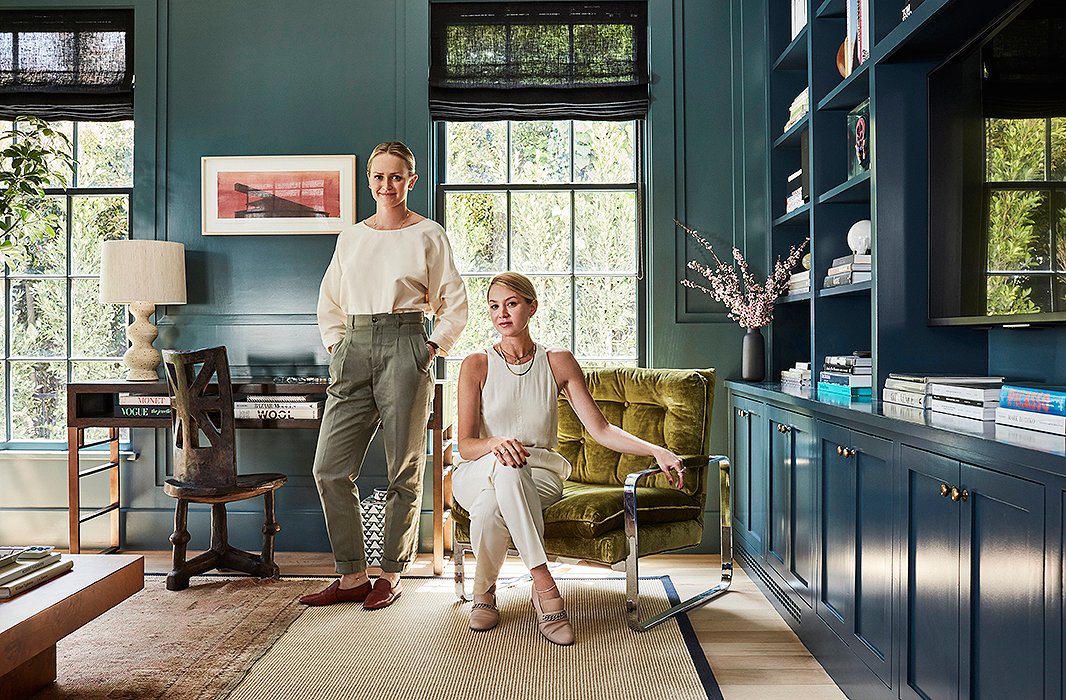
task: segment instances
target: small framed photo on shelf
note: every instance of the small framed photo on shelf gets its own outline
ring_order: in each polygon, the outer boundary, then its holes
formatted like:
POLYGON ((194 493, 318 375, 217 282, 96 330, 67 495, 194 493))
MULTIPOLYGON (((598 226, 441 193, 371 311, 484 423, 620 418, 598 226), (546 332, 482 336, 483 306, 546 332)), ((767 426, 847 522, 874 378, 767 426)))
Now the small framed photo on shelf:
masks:
POLYGON ((847 114, 848 164, 848 175, 849 179, 869 170, 870 162, 869 99, 866 99, 847 114))
POLYGON ((247 235, 332 234, 355 222, 355 155, 308 155, 304 156, 246 156, 202 158, 202 235, 247 235))

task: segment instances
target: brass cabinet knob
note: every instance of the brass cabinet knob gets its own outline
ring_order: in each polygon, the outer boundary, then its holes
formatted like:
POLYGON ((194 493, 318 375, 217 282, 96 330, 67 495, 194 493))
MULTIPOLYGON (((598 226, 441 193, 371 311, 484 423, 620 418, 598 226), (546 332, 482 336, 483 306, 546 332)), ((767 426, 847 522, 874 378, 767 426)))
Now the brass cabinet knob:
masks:
POLYGON ((787 433, 791 432, 792 428, 790 426, 784 425, 780 425, 779 424, 778 429, 781 433, 787 433))
POLYGON ((843 456, 846 458, 850 458, 855 456, 856 450, 849 448, 843 448, 843 456))
POLYGON ((750 412, 744 409, 737 409, 737 416, 740 417, 748 417, 750 414, 750 412))
POLYGON ((838 445, 836 450, 838 455, 843 456, 844 456, 844 449, 843 447, 838 445))
POLYGON ((969 495, 968 491, 964 490, 960 490, 956 487, 952 485, 950 492, 950 497, 953 502, 964 501, 968 499, 969 495))
POLYGON ((943 497, 947 497, 952 489, 945 483, 940 483, 940 495, 943 497))

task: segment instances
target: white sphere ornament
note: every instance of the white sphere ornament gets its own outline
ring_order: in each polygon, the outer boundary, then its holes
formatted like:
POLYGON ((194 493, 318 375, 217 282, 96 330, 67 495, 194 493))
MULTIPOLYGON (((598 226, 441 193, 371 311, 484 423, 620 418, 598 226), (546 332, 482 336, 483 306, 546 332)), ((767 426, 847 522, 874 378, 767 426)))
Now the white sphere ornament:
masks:
POLYGON ((865 254, 870 250, 871 240, 871 222, 867 218, 854 223, 849 230, 847 236, 847 242, 854 255, 865 254))

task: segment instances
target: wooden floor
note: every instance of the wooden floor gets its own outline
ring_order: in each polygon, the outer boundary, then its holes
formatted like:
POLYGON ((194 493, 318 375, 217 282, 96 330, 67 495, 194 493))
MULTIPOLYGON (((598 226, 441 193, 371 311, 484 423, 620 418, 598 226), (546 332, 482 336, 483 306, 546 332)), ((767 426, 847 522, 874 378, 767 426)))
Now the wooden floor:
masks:
MULTIPOLYGON (((688 614, 708 661, 721 687, 725 700, 804 700, 843 699, 844 695, 743 571, 737 566, 730 592, 688 614)), ((649 556, 641 560, 641 575, 669 575, 683 598, 707 589, 719 576, 719 557, 705 555, 649 556)), ((276 558, 283 573, 289 575, 330 575, 334 572, 332 557, 327 553, 279 553, 276 558)), ((553 563, 552 568, 557 575, 594 576, 619 576, 618 572, 601 567, 553 563)), ((145 573, 167 573, 170 568, 170 552, 134 552, 145 556, 145 573)), ((421 555, 409 573, 415 576, 432 576, 432 564, 430 555, 421 555)), ((521 576, 525 571, 518 558, 510 558, 500 577, 521 576)), ((448 565, 444 575, 451 579, 451 569, 448 565)))

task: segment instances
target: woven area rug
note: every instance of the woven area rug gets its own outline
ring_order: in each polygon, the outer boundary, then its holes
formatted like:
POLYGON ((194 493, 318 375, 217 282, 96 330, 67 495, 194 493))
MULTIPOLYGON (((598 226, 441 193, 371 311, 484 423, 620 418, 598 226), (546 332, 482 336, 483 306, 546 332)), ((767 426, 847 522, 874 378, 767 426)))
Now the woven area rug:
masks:
MULTIPOLYGON (((501 590, 498 597, 502 620, 497 629, 476 634, 468 629, 468 605, 459 605, 449 579, 405 579, 403 597, 387 610, 365 611, 356 604, 307 609, 253 666, 242 683, 229 695, 230 700, 331 699, 365 698, 375 700, 437 700, 442 697, 469 700, 587 700, 591 698, 697 700, 722 698, 687 618, 682 616, 639 634, 628 629, 624 617, 624 579, 572 579, 559 581, 577 636, 577 643, 567 648, 552 645, 538 635, 527 584, 501 590)), ((678 598, 668 577, 642 580, 642 605, 648 614, 664 610, 678 598)))
POLYGON ((195 577, 190 588, 176 593, 165 590, 165 577, 147 576, 143 590, 59 642, 57 652, 58 681, 36 695, 35 699, 76 698, 166 698, 170 700, 224 697, 306 608, 297 602, 300 595, 323 588, 323 580, 271 580, 195 577))

